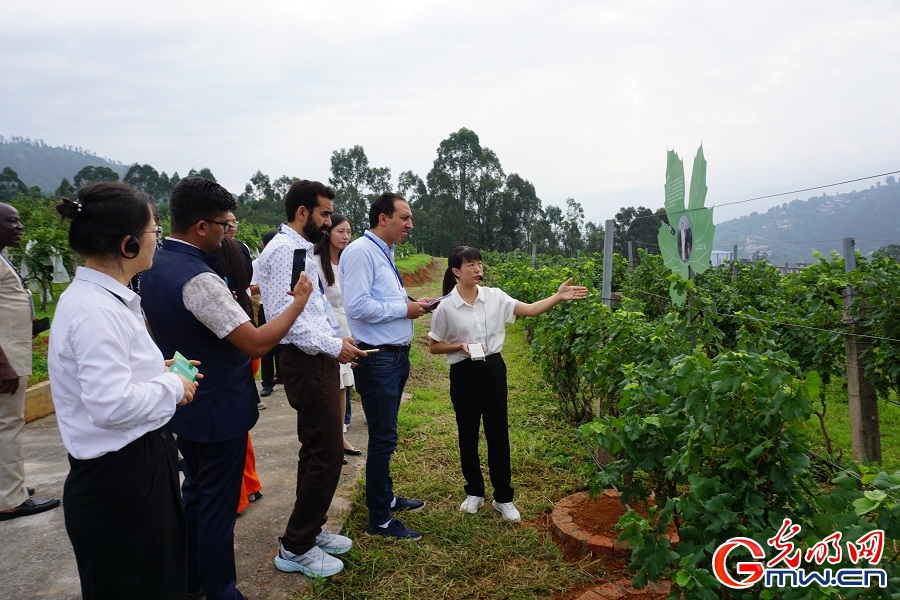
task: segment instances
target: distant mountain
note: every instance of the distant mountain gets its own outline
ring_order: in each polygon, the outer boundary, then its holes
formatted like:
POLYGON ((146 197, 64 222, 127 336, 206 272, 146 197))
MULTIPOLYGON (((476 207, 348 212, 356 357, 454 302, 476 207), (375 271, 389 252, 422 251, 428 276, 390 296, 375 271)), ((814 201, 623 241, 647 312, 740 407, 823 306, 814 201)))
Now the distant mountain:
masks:
POLYGON ((8 138, 0 135, 0 170, 8 166, 17 173, 20 180, 29 187, 38 186, 44 194, 51 194, 57 190, 64 177, 71 183, 76 173, 86 166, 107 166, 123 177, 129 167, 117 161, 99 157, 84 148, 70 146, 56 147, 46 145, 43 140, 35 140, 15 136, 8 138))
POLYGON ((749 215, 716 224, 714 250, 731 251, 734 244, 738 245, 738 258, 750 258, 755 254, 764 254, 772 264, 812 263, 814 249, 828 256, 832 250, 841 251, 843 237, 855 238, 857 251, 867 254, 890 243, 900 243, 900 184, 890 175, 884 184, 880 182, 864 190, 830 196, 826 194, 803 201, 798 199, 771 208, 764 213, 753 212, 749 215))

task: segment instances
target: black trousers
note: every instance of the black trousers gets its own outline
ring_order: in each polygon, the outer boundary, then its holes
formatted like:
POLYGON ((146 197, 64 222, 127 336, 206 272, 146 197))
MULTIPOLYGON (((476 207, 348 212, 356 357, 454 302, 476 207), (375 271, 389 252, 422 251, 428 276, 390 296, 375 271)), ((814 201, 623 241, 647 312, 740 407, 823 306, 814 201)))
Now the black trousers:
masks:
MULTIPOLYGON (((281 372, 279 364, 279 354, 281 345, 277 345, 271 350, 262 356, 260 361, 261 377, 261 382, 264 387, 272 388, 275 384, 275 377, 281 378, 281 372)), ((258 326, 260 327, 267 322, 263 305, 260 304, 258 312, 258 326)))
POLYGON ((217 442, 194 442, 180 435, 177 441, 178 447, 184 459, 184 480, 182 486, 183 502, 188 534, 188 591, 193 592, 202 586, 208 600, 239 600, 243 597, 236 587, 236 570, 234 556, 234 529, 239 501, 248 437, 246 433, 233 438, 217 442))
POLYGON ((153 600, 183 600, 187 592, 186 528, 181 502, 175 440, 168 425, 143 436, 121 449, 93 459, 81 460, 69 456, 70 470, 64 486, 64 514, 66 529, 73 546, 80 578, 83 598, 87 600, 118 600, 123 598, 153 600))
POLYGON ((485 488, 478 450, 479 432, 482 421, 487 444, 489 476, 494 490, 494 499, 499 503, 512 502, 514 492, 511 483, 510 448, 509 444, 506 366, 500 354, 492 354, 482 361, 467 359, 450 366, 450 394, 456 416, 462 472, 466 482, 464 489, 467 495, 485 497, 485 488))
POLYGON ((286 550, 302 555, 315 545, 315 539, 327 519, 327 512, 339 481, 343 459, 342 425, 344 416, 340 404, 340 396, 346 392, 340 388, 339 363, 333 357, 321 354, 309 355, 292 345, 282 345, 280 359, 286 397, 297 414, 297 433, 301 446, 298 455, 295 503, 281 541, 286 550))

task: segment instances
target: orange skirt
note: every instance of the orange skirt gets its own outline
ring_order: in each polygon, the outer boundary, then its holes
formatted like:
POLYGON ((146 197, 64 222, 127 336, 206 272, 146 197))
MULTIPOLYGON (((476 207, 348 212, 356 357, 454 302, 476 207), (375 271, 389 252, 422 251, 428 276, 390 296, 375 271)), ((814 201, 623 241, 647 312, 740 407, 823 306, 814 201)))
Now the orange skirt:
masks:
POLYGON ((248 432, 247 447, 244 470, 238 508, 237 513, 239 514, 249 506, 249 501, 248 496, 261 491, 261 483, 256 472, 255 461, 255 457, 250 436, 248 432))

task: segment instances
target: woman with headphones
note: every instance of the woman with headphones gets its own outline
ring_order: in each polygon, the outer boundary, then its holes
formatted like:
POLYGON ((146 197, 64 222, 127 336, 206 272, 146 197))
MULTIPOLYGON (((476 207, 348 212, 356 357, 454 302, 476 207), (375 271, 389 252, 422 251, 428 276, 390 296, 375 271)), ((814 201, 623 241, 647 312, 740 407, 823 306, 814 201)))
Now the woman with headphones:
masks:
POLYGON ((186 595, 186 532, 181 502, 175 440, 167 424, 178 406, 191 402, 197 383, 171 371, 145 327, 139 296, 127 286, 133 275, 150 268, 161 228, 154 221, 149 196, 125 184, 102 182, 79 188, 76 201, 64 197, 55 209, 71 222, 68 239, 73 250, 84 258, 84 266, 78 267, 74 280, 60 298, 51 329, 48 362, 52 394, 61 436, 69 455, 70 470, 64 486, 65 525, 75 553, 84 599, 126 598, 183 600, 186 595))

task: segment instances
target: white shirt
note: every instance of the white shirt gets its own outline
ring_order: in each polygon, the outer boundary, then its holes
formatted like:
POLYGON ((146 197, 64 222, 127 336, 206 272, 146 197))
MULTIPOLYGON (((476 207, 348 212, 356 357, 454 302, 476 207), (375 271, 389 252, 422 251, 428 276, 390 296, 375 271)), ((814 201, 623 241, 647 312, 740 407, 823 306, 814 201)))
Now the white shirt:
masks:
POLYGON ((285 223, 280 231, 267 245, 257 260, 257 275, 261 296, 261 303, 265 308, 267 321, 275 320, 293 301, 293 297, 286 293, 290 287, 294 249, 306 249, 305 271, 312 283, 313 289, 304 309, 280 343, 292 344, 309 355, 326 354, 336 358, 341 352, 343 347, 341 330, 336 325, 333 313, 319 286, 319 279, 313 258, 314 246, 285 223))
MULTIPOLYGON (((440 303, 432 319, 429 337, 437 341, 451 344, 458 343, 481 343, 486 349, 485 355, 495 354, 502 351, 505 338, 505 324, 515 322, 514 310, 518 301, 512 298, 501 289, 477 286, 477 296, 473 304, 465 303, 455 286, 449 297, 440 303)), ((448 364, 454 364, 466 359, 468 355, 463 350, 447 354, 448 364)))
POLYGON ((244 323, 250 321, 250 318, 237 302, 222 278, 214 272, 204 272, 186 281, 182 289, 182 298, 184 305, 196 318, 221 339, 227 336, 244 323))
POLYGON ((258 257, 251 262, 252 270, 250 285, 258 285, 258 269, 257 265, 258 261, 258 257))
MULTIPOLYGON (((250 317, 237 302, 222 277, 213 272, 203 272, 186 281, 182 288, 182 300, 186 309, 190 311, 193 315, 220 339, 224 338, 244 323, 250 321, 250 317)), ((172 238, 166 239, 196 247, 183 240, 172 238)))
POLYGON ((147 332, 141 310, 139 296, 107 275, 85 267, 79 267, 72 283, 60 298, 51 328, 48 356, 49 378, 61 436, 68 453, 78 459, 91 459, 122 448, 147 433, 163 426, 171 419, 183 394, 183 384, 178 376, 166 371, 163 356, 147 332))
POLYGON ((334 283, 329 286, 323 272, 322 265, 322 257, 319 255, 314 255, 318 276, 324 291, 325 296, 333 311, 335 317, 345 336, 351 336, 350 330, 343 302, 340 284, 339 269, 339 265, 332 264, 332 269, 334 277, 334 283))
MULTIPOLYGON (((332 268, 334 276, 334 283, 329 286, 322 270, 322 257, 319 255, 314 255, 319 279, 323 287, 325 296, 331 306, 335 318, 342 331, 344 336, 352 336, 343 304, 343 299, 340 286, 339 272, 338 265, 332 264, 332 268)), ((355 380, 351 363, 344 363, 340 365, 341 389, 355 385, 355 380)))

